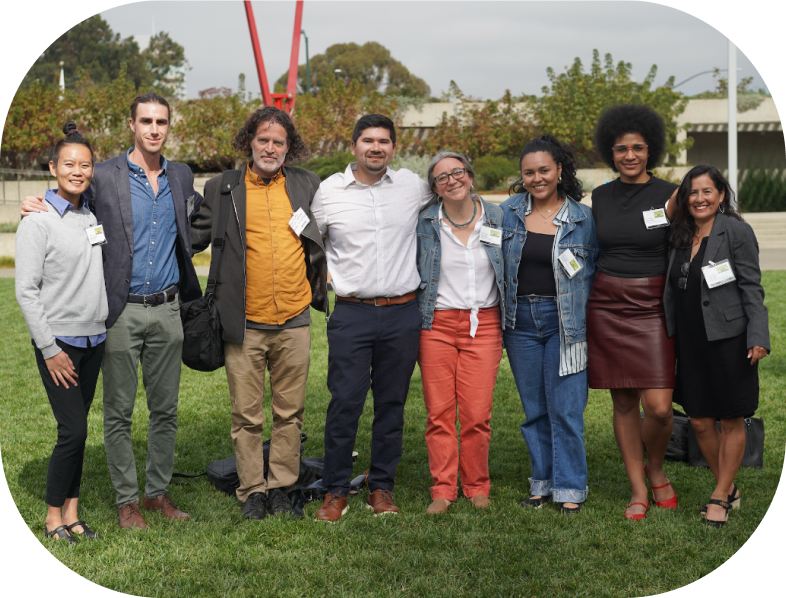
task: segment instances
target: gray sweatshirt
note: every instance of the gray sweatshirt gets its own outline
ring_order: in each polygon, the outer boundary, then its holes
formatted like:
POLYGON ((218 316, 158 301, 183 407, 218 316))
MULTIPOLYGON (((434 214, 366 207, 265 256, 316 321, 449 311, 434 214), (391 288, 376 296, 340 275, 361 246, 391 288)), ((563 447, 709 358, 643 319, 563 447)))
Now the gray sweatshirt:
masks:
POLYGON ((100 245, 90 245, 86 231, 87 227, 96 225, 96 219, 86 206, 64 212, 62 216, 49 202, 45 202, 50 211, 31 214, 22 220, 16 234, 15 264, 16 296, 34 343, 47 360, 62 351, 55 342, 55 336, 67 337, 100 335, 106 332, 105 321, 108 315, 108 307, 104 282, 102 250, 100 245))

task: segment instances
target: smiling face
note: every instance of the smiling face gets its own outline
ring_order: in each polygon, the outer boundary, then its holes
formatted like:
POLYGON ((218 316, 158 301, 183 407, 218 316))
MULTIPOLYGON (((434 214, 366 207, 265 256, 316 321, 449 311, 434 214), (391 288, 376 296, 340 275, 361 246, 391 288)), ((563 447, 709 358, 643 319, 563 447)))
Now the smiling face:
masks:
MULTIPOLYGON (((473 179, 468 173, 464 172, 458 180, 452 175, 442 184, 435 181, 434 186, 432 190, 446 202, 458 202, 467 199, 470 194, 470 190, 473 183, 473 179)), ((465 168, 463 164, 460 160, 453 158, 444 158, 433 168, 433 175, 435 179, 441 175, 453 173, 456 170, 465 168)))
POLYGON ((91 153, 87 146, 79 144, 66 144, 60 148, 57 164, 50 161, 49 166, 51 174, 57 179, 58 187, 58 195, 70 201, 76 205, 80 195, 89 187, 93 174, 93 161, 91 153))
POLYGON ((134 140, 135 148, 147 154, 160 154, 167 137, 170 123, 169 118, 169 111, 166 106, 153 102, 139 104, 136 110, 135 119, 129 119, 129 125, 134 134, 134 140))
POLYGON ((395 144, 391 141, 390 131, 383 127, 370 127, 362 131, 357 141, 351 143, 351 152, 357 158, 358 168, 371 177, 378 177, 384 172, 395 155, 395 144))
POLYGON ((688 199, 688 209, 698 226, 712 221, 717 213, 720 205, 724 198, 724 192, 717 189, 712 179, 709 175, 705 174, 700 176, 693 178, 691 182, 691 190, 688 199))
POLYGON ((619 137, 615 140, 614 147, 621 146, 627 146, 627 151, 623 154, 619 153, 615 150, 612 155, 615 167, 620 174, 620 179, 626 183, 639 183, 646 182, 648 179, 646 168, 649 156, 646 142, 642 135, 638 133, 628 133, 619 137))
POLYGON ((521 171, 523 183, 525 188, 539 204, 545 205, 557 200, 559 196, 557 186, 563 168, 556 163, 548 151, 526 153, 521 162, 521 171))
POLYGON ((287 135, 286 130, 282 125, 272 120, 258 124, 256 133, 250 144, 253 162, 251 169, 254 174, 264 178, 272 178, 279 170, 283 164, 290 146, 287 142, 287 135))

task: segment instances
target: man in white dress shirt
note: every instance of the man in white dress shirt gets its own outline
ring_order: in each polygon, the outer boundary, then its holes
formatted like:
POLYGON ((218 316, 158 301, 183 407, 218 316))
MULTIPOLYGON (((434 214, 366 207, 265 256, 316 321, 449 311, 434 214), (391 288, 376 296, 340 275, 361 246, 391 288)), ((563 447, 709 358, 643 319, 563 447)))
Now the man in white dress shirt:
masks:
POLYGON ((351 150, 358 161, 322 182, 310 208, 325 242, 328 265, 336 295, 336 305, 327 327, 329 351, 327 384, 332 396, 325 425, 325 459, 323 480, 328 493, 317 514, 317 520, 336 522, 346 511, 353 464, 352 455, 359 421, 369 387, 374 391, 374 415, 367 506, 377 514, 398 512, 392 497, 396 467, 401 457, 405 402, 418 351, 421 323, 415 292, 421 282, 416 265, 416 225, 419 212, 432 201, 432 193, 427 184, 415 174, 405 169, 394 171, 387 167, 395 154, 396 135, 393 121, 382 115, 366 115, 358 121, 353 132, 351 150))

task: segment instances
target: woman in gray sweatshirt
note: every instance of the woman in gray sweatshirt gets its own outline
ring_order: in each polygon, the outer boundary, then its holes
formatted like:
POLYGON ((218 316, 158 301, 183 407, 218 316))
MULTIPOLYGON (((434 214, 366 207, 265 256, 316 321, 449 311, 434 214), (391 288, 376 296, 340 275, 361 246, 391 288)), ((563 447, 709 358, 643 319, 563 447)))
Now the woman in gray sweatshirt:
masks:
POLYGON ((108 310, 104 281, 101 243, 105 242, 102 228, 83 200, 82 193, 89 187, 93 173, 93 154, 89 143, 77 132, 75 123, 70 121, 62 128, 66 136, 56 144, 49 167, 58 184, 57 190, 48 190, 45 196, 48 211, 29 215, 20 223, 16 236, 16 296, 32 337, 37 364, 57 423, 57 441, 49 462, 45 500, 48 506, 44 536, 75 543, 74 534, 91 540, 100 537, 77 516, 77 509, 87 431, 87 416, 93 399, 104 351, 108 310))

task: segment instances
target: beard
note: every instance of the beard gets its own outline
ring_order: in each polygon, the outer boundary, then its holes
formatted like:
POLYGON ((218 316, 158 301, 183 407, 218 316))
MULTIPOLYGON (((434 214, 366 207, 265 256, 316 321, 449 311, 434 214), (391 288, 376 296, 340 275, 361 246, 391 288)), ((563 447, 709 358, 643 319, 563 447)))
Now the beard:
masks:
POLYGON ((379 163, 371 162, 370 161, 368 153, 364 158, 364 165, 367 170, 375 173, 383 171, 387 168, 387 164, 385 160, 385 156, 383 155, 378 156, 380 159, 379 163))

